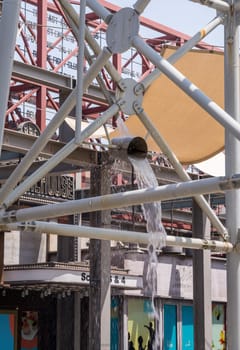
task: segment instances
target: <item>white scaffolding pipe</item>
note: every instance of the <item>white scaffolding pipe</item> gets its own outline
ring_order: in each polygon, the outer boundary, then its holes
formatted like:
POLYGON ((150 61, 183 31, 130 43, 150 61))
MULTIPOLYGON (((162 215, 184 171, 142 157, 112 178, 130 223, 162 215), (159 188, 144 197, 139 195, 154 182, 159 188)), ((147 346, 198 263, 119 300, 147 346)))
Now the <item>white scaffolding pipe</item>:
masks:
MULTIPOLYGON (((77 12, 75 10, 71 5, 70 3, 65 1, 66 0, 59 0, 60 3, 71 28, 75 38, 78 38, 78 28, 75 22, 78 18, 77 12)), ((97 83, 98 81, 99 86, 102 90, 103 94, 110 105, 114 102, 112 96, 109 91, 106 87, 103 79, 99 73, 96 77, 97 83)), ((111 64, 109 60, 105 65, 105 69, 107 70, 109 74, 112 78, 114 81, 114 77, 118 76, 117 77, 118 80, 121 79, 120 75, 116 73, 116 69, 115 71, 113 66, 112 65, 112 70, 107 68, 109 68, 111 64), (114 70, 114 74, 112 76, 112 74, 113 69, 114 70)), ((90 66, 94 61, 86 45, 84 45, 84 55, 87 62, 88 62, 90 66)), ((88 37, 86 33, 87 29, 87 27, 85 27, 85 36, 88 37)), ((99 52, 100 54, 100 49, 99 52)), ((104 127, 105 129, 105 124, 104 127)))
POLYGON ((16 42, 21 1, 19 0, 11 1, 13 0, 4 0, 2 9, 2 13, 0 23, 0 45, 1 49, 0 72, 0 136, 0 155, 1 155, 3 139, 4 132, 5 118, 8 102, 10 81, 11 81, 12 68, 14 56, 14 53, 16 42))
MULTIPOLYGON (((225 63, 224 68, 225 86, 225 105, 226 111, 232 115, 234 120, 240 122, 240 83, 239 40, 239 30, 240 0, 234 0, 232 1, 227 1, 232 7, 232 12, 228 17, 226 22, 224 35, 225 39, 224 45, 225 63)), ((240 343, 240 256, 240 251, 233 251, 227 257, 227 338, 227 349, 232 350, 239 349, 240 343)), ((240 233, 240 191, 236 190, 227 192, 225 197, 226 209, 226 224, 228 228, 231 243, 239 245, 240 233)), ((230 176, 234 172, 238 169, 240 170, 240 164, 239 160, 240 154, 240 142, 226 130, 225 135, 225 166, 226 174, 230 176)))
POLYGON ((78 50, 77 71, 77 91, 76 112, 76 119, 75 140, 76 144, 79 144, 80 136, 81 132, 82 116, 82 109, 83 87, 83 82, 84 60, 84 48, 85 26, 85 18, 86 4, 86 0, 81 0, 80 7, 79 25, 78 46, 78 50))
MULTIPOLYGON (((169 63, 173 64, 175 63, 188 52, 194 47, 205 37, 213 30, 219 25, 223 23, 224 21, 224 17, 222 16, 217 16, 210 22, 204 27, 202 28, 191 38, 174 52, 167 60, 169 63)), ((145 89, 146 89, 150 86, 152 82, 158 78, 162 73, 160 70, 156 68, 140 82, 142 83, 145 89)))
MULTIPOLYGON (((85 38, 87 42, 93 51, 95 55, 97 55, 101 52, 101 48, 97 42, 92 36, 91 33, 87 27, 85 29, 85 38)), ((117 70, 109 60, 105 65, 105 69, 106 69, 113 80, 117 83, 121 80, 123 79, 117 70)))
POLYGON ((152 0, 137 0, 135 4, 134 3, 133 7, 138 14, 142 14, 147 6, 150 2, 152 0))
MULTIPOLYGON (((73 28, 75 35, 77 34, 78 22, 78 15, 77 13, 71 4, 66 0, 59 0, 59 2, 63 8, 64 12, 68 18, 72 23, 74 25, 73 28)), ((87 26, 85 28, 85 39, 93 51, 96 56, 101 52, 101 48, 100 46, 97 42, 92 36, 87 26)), ((116 69, 109 60, 108 62, 105 63, 105 67, 112 79, 116 82, 120 81, 122 78, 118 71, 116 69)))
MULTIPOLYGON (((163 153, 166 155, 173 166, 177 174, 178 174, 182 181, 190 181, 191 179, 186 171, 163 137, 155 127, 150 120, 147 115, 144 111, 141 106, 136 103, 135 102, 134 107, 136 113, 143 124, 148 131, 151 136, 157 144, 163 153)), ((206 200, 203 195, 198 195, 194 197, 196 201, 201 208, 206 214, 215 228, 217 229, 218 233, 222 235, 225 240, 227 234, 227 230, 221 222, 206 200)))
MULTIPOLYGON (((60 3, 67 18, 73 33, 76 38, 78 38, 78 28, 77 26, 78 14, 69 2, 65 0, 59 0, 60 3)), ((107 88, 103 79, 99 73, 96 77, 96 79, 99 85, 100 89, 102 89, 103 94, 110 105, 115 102, 115 101, 107 88)), ((122 79, 120 75, 111 63, 110 61, 105 63, 105 68, 113 81, 118 81, 122 79)), ((85 44, 84 46, 84 52, 85 58, 90 66, 94 60, 85 44)), ((89 45, 92 46, 92 41, 94 42, 93 38, 89 32, 89 30, 86 25, 85 30, 85 38, 89 45)), ((110 143, 106 126, 104 124, 106 135, 110 143)), ((97 51, 93 50, 96 55, 101 52, 100 47, 97 51)))
POLYGON ((132 40, 132 44, 135 48, 149 59, 160 70, 172 81, 205 110, 215 119, 227 129, 240 141, 240 124, 235 120, 226 112, 207 96, 195 85, 166 60, 151 48, 138 36, 134 36, 132 40))
MULTIPOLYGON (((3 186, 0 191, 0 201, 3 207, 7 209, 9 201, 7 198, 13 189, 22 178, 25 173, 47 143, 54 133, 57 128, 63 121, 66 116, 70 113, 74 106, 76 102, 76 94, 77 90, 76 87, 63 104, 59 110, 43 132, 35 142, 32 147, 21 161, 18 166, 12 173, 3 186)), ((84 77, 84 91, 94 79, 104 64, 105 61, 110 57, 111 53, 107 48, 103 48, 103 50, 88 71, 84 77)), ((14 201, 17 199, 16 197, 14 201)))
POLYGON ((30 166, 35 160, 39 154, 45 146, 56 130, 60 125, 63 121, 66 116, 70 113, 74 106, 76 102, 76 87, 61 106, 61 107, 54 117, 50 122, 47 127, 43 132, 37 139, 31 148, 18 165, 16 169, 12 172, 10 176, 6 181, 3 186, 0 190, 0 203, 2 204, 5 199, 22 178, 30 166))
POLYGON ((110 51, 107 47, 103 47, 96 58, 93 63, 88 70, 85 76, 84 77, 83 84, 84 82, 84 90, 88 89, 87 88, 92 82, 96 77, 101 70, 105 65, 108 60, 111 56, 111 52, 110 51))
POLYGON ((230 11, 230 6, 227 2, 220 0, 190 0, 191 2, 195 2, 201 4, 201 5, 205 5, 209 7, 213 8, 219 11, 226 13, 230 11))
POLYGON ((110 19, 111 19, 112 15, 110 11, 106 9, 106 8, 96 1, 94 0, 87 0, 87 6, 91 8, 94 12, 108 24, 110 19))
MULTIPOLYGON (((32 186, 38 181, 42 178, 52 169, 56 166, 75 150, 79 145, 75 143, 75 139, 72 139, 69 143, 64 146, 61 150, 54 155, 44 164, 35 172, 31 175, 23 182, 17 187, 13 190, 5 200, 4 207, 7 207, 13 203, 32 186)), ((117 104, 113 104, 109 109, 104 112, 101 117, 98 118, 93 122, 86 127, 82 132, 79 138, 80 143, 89 137, 104 124, 114 115, 119 111, 119 107, 117 104)))
MULTIPOLYGON (((156 239, 162 235, 158 232, 150 233, 145 233, 133 231, 119 230, 73 225, 53 223, 37 221, 27 222, 6 225, 6 230, 19 230, 22 232, 26 231, 28 232, 45 233, 71 237, 81 237, 93 239, 110 240, 120 241, 128 243, 151 244, 154 235, 156 239)), ((201 239, 184 237, 166 236, 166 246, 178 246, 191 249, 204 249, 211 250, 215 252, 229 252, 233 250, 233 246, 231 243, 212 240, 201 239)))
POLYGON ((197 194, 217 193, 240 187, 240 173, 230 178, 220 177, 210 178, 166 185, 143 189, 117 193, 71 201, 57 204, 50 204, 43 206, 21 209, 16 210, 18 211, 0 212, 0 222, 1 224, 13 222, 18 222, 32 220, 36 220, 74 214, 75 213, 91 212, 116 208, 120 208, 135 205, 141 203, 148 203, 152 202, 193 196, 197 194))

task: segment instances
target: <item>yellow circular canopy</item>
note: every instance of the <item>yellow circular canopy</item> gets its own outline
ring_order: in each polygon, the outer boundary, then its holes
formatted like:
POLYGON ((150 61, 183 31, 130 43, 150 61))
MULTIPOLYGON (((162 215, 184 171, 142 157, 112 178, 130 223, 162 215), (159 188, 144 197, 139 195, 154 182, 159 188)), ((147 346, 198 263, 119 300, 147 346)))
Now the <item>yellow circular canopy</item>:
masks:
MULTIPOLYGON (((179 88, 166 77, 162 74, 159 78, 155 80, 147 90, 143 99, 143 107, 152 122, 178 158, 184 164, 192 164, 206 159, 221 151, 224 147, 224 128, 199 106, 179 88)), ((185 76, 197 86, 216 103, 223 107, 224 99, 224 79, 223 54, 214 52, 195 50, 188 53, 178 61, 175 65, 185 76)), ((136 115, 131 115, 125 123, 131 135, 145 137, 150 151, 160 152, 159 148, 151 137, 147 135, 147 131, 136 115)), ((175 48, 166 48, 163 56, 166 58, 174 52, 175 48)), ((111 137, 119 136, 119 131, 115 129, 111 137)))

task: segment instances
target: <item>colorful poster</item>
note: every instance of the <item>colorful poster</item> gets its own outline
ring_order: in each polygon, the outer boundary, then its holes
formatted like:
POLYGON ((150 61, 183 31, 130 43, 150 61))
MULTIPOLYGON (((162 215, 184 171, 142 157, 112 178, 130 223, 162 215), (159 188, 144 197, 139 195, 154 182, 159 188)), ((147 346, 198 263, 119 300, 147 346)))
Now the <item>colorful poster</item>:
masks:
POLYGON ((194 329, 193 322, 194 324, 193 312, 193 308, 192 306, 184 305, 182 307, 182 350, 194 350, 194 329))
POLYGON ((26 311, 22 313, 21 326, 21 350, 37 350, 38 348, 38 335, 37 337, 38 331, 38 313, 34 311, 26 311))
POLYGON ((226 350, 225 331, 225 306, 222 304, 213 303, 212 314, 212 339, 213 337, 212 344, 212 349, 215 350, 226 350))
POLYGON ((166 350, 177 350, 177 306, 175 305, 169 304, 165 304, 164 307, 164 345, 163 349, 166 350))
POLYGON ((153 344, 155 336, 154 323, 151 317, 153 311, 152 306, 151 300, 147 299, 142 299, 132 298, 128 300, 128 350, 142 350, 146 349, 149 350, 153 350, 153 344))
POLYGON ((0 349, 3 350, 13 350, 16 348, 15 347, 16 342, 17 344, 15 332, 16 334, 16 313, 14 312, 9 312, 5 311, 7 312, 0 312, 0 349))

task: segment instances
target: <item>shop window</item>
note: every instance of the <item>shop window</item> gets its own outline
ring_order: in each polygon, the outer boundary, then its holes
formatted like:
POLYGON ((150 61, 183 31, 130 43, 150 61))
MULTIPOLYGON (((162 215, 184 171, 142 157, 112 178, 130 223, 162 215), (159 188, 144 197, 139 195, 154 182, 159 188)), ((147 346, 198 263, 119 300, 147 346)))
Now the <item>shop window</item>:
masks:
POLYGON ((16 350, 17 348, 17 315, 16 311, 9 311, 5 310, 0 312, 0 348, 6 350, 16 350))
POLYGON ((177 306, 175 305, 169 304, 165 304, 164 307, 164 316, 163 314, 164 320, 164 342, 163 349, 166 350, 177 350, 177 306))
POLYGON ((193 322, 194 324, 193 311, 193 307, 189 305, 183 305, 181 309, 182 311, 182 350, 194 350, 194 329, 193 322))
POLYGON ((226 348, 225 327, 226 322, 225 305, 223 304, 217 303, 213 303, 212 310, 212 349, 215 350, 225 350, 226 348))
MULTIPOLYGON (((194 350, 194 310, 192 305, 188 304, 184 304, 180 302, 176 302, 176 304, 170 303, 164 303, 162 306, 162 312, 160 315, 159 324, 162 329, 160 337, 160 350, 194 350)), ((151 334, 155 336, 154 321, 150 318, 153 313, 151 300, 147 299, 130 298, 128 302, 128 349, 135 350, 144 349, 151 350, 151 334)), ((212 350, 226 350, 226 305, 222 303, 212 303, 212 350)))
POLYGON ((143 349, 153 349, 152 344, 154 340, 155 332, 154 325, 154 321, 151 316, 153 312, 151 300, 147 299, 140 299, 134 298, 128 300, 128 349, 134 350, 143 349))
POLYGON ((119 350, 119 335, 120 337, 119 330, 119 298, 117 297, 112 297, 111 304, 111 350, 119 350))

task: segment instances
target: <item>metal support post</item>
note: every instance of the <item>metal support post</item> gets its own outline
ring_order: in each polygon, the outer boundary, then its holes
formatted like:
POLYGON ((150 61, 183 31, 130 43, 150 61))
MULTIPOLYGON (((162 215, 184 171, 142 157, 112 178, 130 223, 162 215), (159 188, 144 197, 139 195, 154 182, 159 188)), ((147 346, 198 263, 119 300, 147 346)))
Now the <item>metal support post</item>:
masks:
POLYGON ((79 26, 78 45, 78 55, 77 76, 77 92, 76 113, 76 124, 75 137, 75 141, 78 145, 81 133, 82 115, 82 109, 83 87, 83 81, 84 59, 84 47, 85 25, 85 16, 86 4, 86 0, 82 0, 80 6, 79 26))
POLYGON ((56 338, 57 342, 57 350, 73 349, 74 341, 74 305, 75 307, 74 298, 74 294, 71 295, 66 298, 66 297, 62 298, 61 291, 58 296, 57 303, 57 334, 56 338))
MULTIPOLYGON (((208 250, 195 250, 193 253, 193 293, 194 315, 194 350, 210 350, 212 341, 212 315, 211 308, 212 310, 211 285, 211 252, 208 250)), ((193 238, 210 239, 210 223, 195 201, 193 201, 193 238)))
POLYGON ((0 72, 0 92, 1 90, 0 99, 0 155, 2 149, 3 137, 5 121, 5 114, 7 109, 9 92, 9 88, 11 77, 14 56, 14 52, 16 41, 20 8, 21 1, 19 0, 11 1, 13 0, 4 0, 3 4, 1 17, 0 24, 0 45, 1 49, 0 72))
MULTIPOLYGON (((102 240, 90 239, 90 275, 89 298, 89 350, 110 350, 111 308, 111 294, 110 283, 111 261, 111 255, 110 240, 102 240)), ((97 195, 97 194, 110 193, 111 179, 109 172, 109 166, 99 166, 91 170, 91 193, 97 195)), ((109 225, 111 220, 109 212, 96 212, 91 214, 89 223, 96 227, 109 225)))
POLYGON ((81 350, 81 299, 80 292, 74 292, 74 350, 81 350))
MULTIPOLYGON (((37 65, 42 68, 46 70, 47 54, 47 0, 43 0, 37 3, 37 15, 38 19, 37 34, 37 65)), ((44 130, 46 126, 46 122, 47 90, 46 86, 41 85, 37 91, 36 102, 36 122, 40 129, 44 130)))
MULTIPOLYGON (((58 235, 57 252, 57 261, 62 262, 67 262, 74 261, 74 238, 72 237, 67 237, 63 235, 58 235)), ((67 221, 69 225, 73 225, 74 224, 73 221, 74 221, 73 216, 68 216, 65 220, 67 221)))
MULTIPOLYGON (((234 121, 240 122, 240 104, 239 57, 239 10, 240 0, 229 1, 226 1, 231 5, 233 10, 227 20, 225 27, 225 107, 227 112, 232 115, 234 121)), ((228 350, 234 350, 239 348, 240 340, 240 256, 239 252, 235 251, 229 254, 227 258, 227 346, 228 350)), ((226 224, 228 228, 231 242, 235 245, 239 240, 240 216, 240 190, 226 192, 226 224)), ((234 172, 240 170, 240 142, 231 134, 227 128, 225 135, 225 147, 226 173, 229 177, 234 172)))

